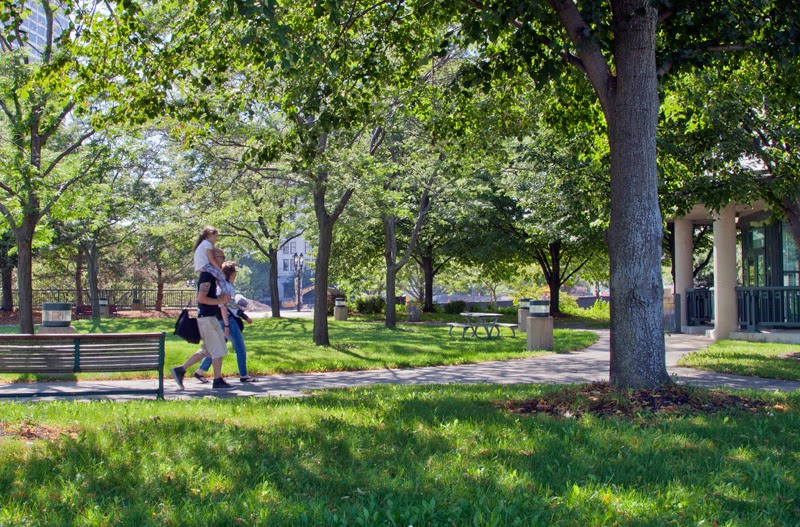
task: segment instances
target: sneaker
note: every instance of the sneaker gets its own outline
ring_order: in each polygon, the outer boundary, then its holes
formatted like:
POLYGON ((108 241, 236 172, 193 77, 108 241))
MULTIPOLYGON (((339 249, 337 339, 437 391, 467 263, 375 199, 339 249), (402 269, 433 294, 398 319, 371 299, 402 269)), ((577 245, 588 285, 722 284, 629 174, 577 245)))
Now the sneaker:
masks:
POLYGON ((213 379, 212 389, 217 390, 230 390, 235 388, 228 383, 221 377, 213 379))
POLYGON ((240 382, 245 383, 249 383, 258 382, 261 380, 258 378, 254 377, 247 375, 248 376, 240 377, 240 382))
POLYGON ((193 377, 200 381, 202 383, 208 383, 209 381, 204 374, 202 374, 197 371, 193 372, 193 377))
POLYGON ((185 369, 181 366, 176 367, 172 368, 171 372, 176 382, 181 389, 185 389, 183 381, 185 374, 185 369))

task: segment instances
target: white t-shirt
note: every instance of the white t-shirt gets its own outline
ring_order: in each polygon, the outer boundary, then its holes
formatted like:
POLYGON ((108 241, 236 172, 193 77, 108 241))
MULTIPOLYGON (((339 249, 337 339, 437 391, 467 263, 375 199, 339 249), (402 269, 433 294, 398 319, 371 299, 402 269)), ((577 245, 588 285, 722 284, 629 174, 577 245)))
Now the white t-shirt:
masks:
POLYGON ((207 240, 203 240, 198 246, 194 254, 194 268, 195 272, 201 271, 206 265, 210 263, 208 256, 208 250, 213 249, 213 244, 207 240))

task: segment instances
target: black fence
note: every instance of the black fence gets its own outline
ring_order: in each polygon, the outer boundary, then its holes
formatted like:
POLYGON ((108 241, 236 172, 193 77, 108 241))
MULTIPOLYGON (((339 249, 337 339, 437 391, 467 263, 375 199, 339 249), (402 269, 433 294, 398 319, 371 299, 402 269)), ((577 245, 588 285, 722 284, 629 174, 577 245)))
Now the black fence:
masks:
MULTIPOLYGON (((117 306, 117 309, 156 309, 157 289, 100 289, 99 294, 100 298, 107 298, 109 304, 117 306)), ((40 308, 43 302, 65 302, 77 305, 77 294, 75 290, 66 289, 60 290, 53 289, 49 290, 33 290, 33 308, 40 308)), ((196 289, 163 289, 163 308, 181 308, 188 304, 195 305, 196 289)), ((91 297, 84 292, 83 304, 91 304, 91 297)), ((18 298, 18 293, 15 289, 13 293, 15 305, 19 305, 18 298)))
POLYGON ((687 312, 688 326, 699 326, 712 323, 713 317, 714 294, 712 289, 700 288, 686 290, 687 312))
POLYGON ((800 287, 736 287, 737 296, 739 325, 748 331, 754 331, 771 328, 792 329, 800 328, 800 287))

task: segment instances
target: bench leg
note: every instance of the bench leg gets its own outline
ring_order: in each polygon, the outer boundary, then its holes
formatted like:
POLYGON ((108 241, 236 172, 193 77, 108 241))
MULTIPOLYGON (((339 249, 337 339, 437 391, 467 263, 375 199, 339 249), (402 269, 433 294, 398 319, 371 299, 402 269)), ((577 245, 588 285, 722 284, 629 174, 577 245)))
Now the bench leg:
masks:
POLYGON ((466 331, 471 328, 469 326, 465 326, 463 329, 462 334, 462 339, 465 338, 466 331))
POLYGON ((449 335, 452 336, 452 330, 454 326, 449 326, 449 335))
POLYGON ((512 337, 515 338, 515 334, 516 328, 512 327, 510 328, 512 332, 512 337))

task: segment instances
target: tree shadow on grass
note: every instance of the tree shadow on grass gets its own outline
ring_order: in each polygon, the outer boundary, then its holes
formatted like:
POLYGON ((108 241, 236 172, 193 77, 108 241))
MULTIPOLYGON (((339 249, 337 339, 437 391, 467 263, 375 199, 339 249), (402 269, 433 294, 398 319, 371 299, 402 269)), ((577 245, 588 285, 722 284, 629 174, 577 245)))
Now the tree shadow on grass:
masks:
POLYGON ((0 457, 0 487, 11 490, 0 502, 37 512, 36 520, 48 524, 76 524, 99 508, 123 524, 156 525, 168 521, 188 525, 222 525, 240 517, 251 524, 266 509, 270 525, 296 525, 303 514, 308 524, 355 523, 357 518, 369 517, 368 524, 445 525, 487 524, 493 516, 499 524, 551 525, 617 524, 627 526, 695 523, 701 518, 752 526, 768 516, 785 525, 799 518, 794 504, 760 496, 797 496, 799 491, 791 454, 800 448, 798 435, 786 435, 798 421, 797 414, 774 417, 742 416, 655 421, 649 428, 614 419, 569 420, 540 416, 522 418, 494 405, 497 389, 478 386, 400 389, 350 390, 297 401, 229 401, 185 406, 195 419, 159 412, 169 406, 152 405, 151 417, 122 420, 51 444, 23 456, 0 457), (283 411, 285 403, 297 407, 296 413, 283 411))

